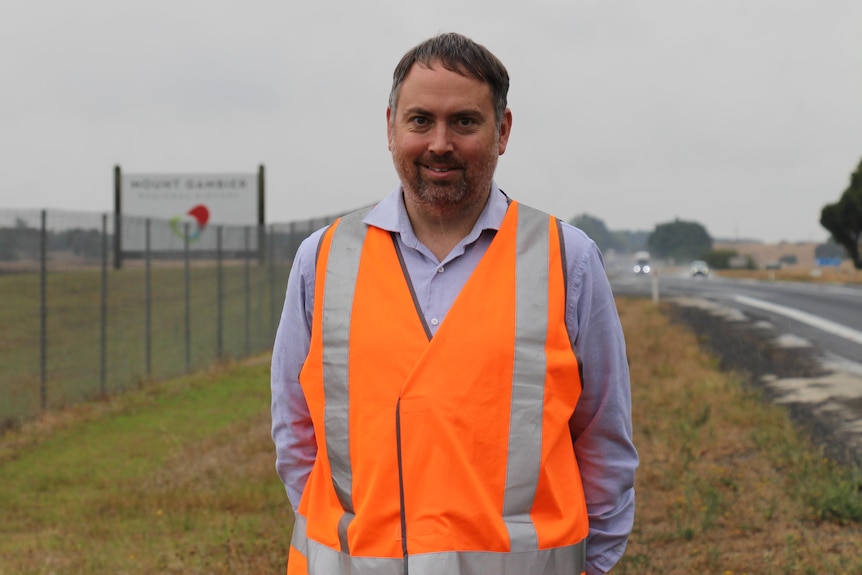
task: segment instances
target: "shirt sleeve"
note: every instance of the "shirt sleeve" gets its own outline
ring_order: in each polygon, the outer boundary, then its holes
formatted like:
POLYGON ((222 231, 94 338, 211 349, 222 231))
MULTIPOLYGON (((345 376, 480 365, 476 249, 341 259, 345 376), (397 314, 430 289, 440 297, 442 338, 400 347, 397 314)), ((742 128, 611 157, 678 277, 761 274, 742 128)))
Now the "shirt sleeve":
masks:
POLYGON ((284 304, 274 343, 271 368, 272 420, 272 436, 276 450, 276 470, 284 485, 292 507, 296 511, 317 454, 317 446, 311 418, 299 381, 299 375, 309 350, 314 299, 315 268, 317 247, 323 230, 319 230, 302 242, 298 250, 289 276, 284 304))
POLYGON ((639 460, 632 439, 630 380, 623 334, 613 294, 608 281, 599 249, 582 231, 563 223, 568 269, 567 306, 567 324, 574 348, 582 364, 583 392, 570 422, 574 448, 582 477, 589 518, 589 533, 587 541, 587 575, 603 574, 609 571, 624 553, 634 518, 634 476, 639 460))

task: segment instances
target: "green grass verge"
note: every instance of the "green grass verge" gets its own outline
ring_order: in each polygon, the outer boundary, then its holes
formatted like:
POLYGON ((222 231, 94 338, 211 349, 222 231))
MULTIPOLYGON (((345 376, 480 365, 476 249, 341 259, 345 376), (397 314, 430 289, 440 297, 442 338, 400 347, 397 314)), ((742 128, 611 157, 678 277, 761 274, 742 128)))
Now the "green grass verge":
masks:
POLYGON ((268 434, 269 412, 268 364, 232 368, 224 372, 186 377, 91 406, 93 416, 84 416, 47 434, 28 429, 5 434, 0 458, 0 574, 59 573, 283 573, 292 522, 286 495, 274 471, 274 451, 268 434))

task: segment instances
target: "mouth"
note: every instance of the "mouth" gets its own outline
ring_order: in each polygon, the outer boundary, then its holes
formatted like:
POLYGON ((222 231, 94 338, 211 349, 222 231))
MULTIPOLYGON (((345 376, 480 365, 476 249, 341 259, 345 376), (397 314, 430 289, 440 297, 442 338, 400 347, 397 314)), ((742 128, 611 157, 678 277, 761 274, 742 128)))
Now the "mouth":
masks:
POLYGON ((432 174, 443 176, 451 174, 462 169, 458 166, 452 165, 442 165, 424 164, 420 164, 423 169, 432 174))

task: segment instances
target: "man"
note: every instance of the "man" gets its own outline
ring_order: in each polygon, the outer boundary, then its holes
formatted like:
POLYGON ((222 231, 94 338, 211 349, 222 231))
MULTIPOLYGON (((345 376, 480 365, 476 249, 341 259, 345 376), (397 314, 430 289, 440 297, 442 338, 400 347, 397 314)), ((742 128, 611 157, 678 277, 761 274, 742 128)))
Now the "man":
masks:
POLYGON ((592 240, 575 228, 509 199, 492 180, 498 157, 506 151, 513 117, 506 105, 508 71, 487 49, 458 34, 441 34, 408 51, 396 69, 387 113, 388 143, 401 184, 373 209, 351 214, 306 239, 297 251, 272 358, 272 432, 277 451, 276 465, 296 514, 287 574, 535 575, 608 572, 622 555, 633 522, 636 454, 631 438, 630 393, 624 339, 599 252, 592 240))

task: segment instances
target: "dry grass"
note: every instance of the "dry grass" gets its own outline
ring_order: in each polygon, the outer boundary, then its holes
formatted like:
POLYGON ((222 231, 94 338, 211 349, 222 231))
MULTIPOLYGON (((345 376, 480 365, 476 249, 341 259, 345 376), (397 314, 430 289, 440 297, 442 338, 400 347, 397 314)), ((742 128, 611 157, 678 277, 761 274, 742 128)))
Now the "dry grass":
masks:
POLYGON ((862 494, 853 491, 856 484, 832 483, 823 475, 848 474, 818 457, 796 434, 783 410, 765 404, 741 387, 739 378, 716 372, 714 360, 699 349, 694 335, 670 324, 666 316, 646 300, 620 300, 619 307, 627 338, 632 377, 635 439, 642 462, 637 478, 637 508, 635 529, 623 562, 615 569, 614 574, 730 574, 862 573, 862 531, 857 523, 824 520, 831 495, 846 487, 842 505, 862 505, 862 494))
MULTIPOLYGON (((273 448, 269 437, 268 368, 266 360, 149 386, 143 390, 48 416, 0 437, 0 574, 248 574, 283 573, 291 527, 289 505, 273 468, 273 448)), ((821 460, 798 439, 783 411, 766 405, 742 389, 737 378, 717 373, 714 361, 699 350, 695 336, 674 325, 649 301, 621 299, 618 303, 626 333, 632 372, 636 442, 643 462, 638 474, 636 523, 626 556, 614 574, 862 574, 862 530, 848 518, 847 508, 862 503, 859 493, 845 492, 844 472, 821 460)))
POLYGON ((862 283, 862 270, 856 270, 851 267, 829 268, 807 268, 799 266, 792 266, 776 270, 761 269, 757 270, 715 270, 714 273, 719 276, 737 278, 745 278, 772 281, 795 281, 814 282, 858 284, 862 283))

